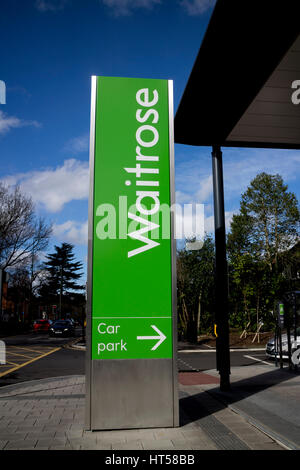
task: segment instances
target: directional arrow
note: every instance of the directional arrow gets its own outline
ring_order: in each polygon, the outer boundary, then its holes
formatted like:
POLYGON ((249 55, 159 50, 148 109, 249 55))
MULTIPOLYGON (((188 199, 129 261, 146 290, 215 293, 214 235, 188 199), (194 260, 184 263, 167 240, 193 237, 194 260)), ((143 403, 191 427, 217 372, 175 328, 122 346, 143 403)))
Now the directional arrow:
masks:
POLYGON ((157 338, 158 342, 150 349, 152 350, 156 350, 166 338, 166 337, 155 325, 151 325, 152 329, 154 329, 158 334, 158 336, 137 336, 137 339, 140 340, 156 340, 157 338))

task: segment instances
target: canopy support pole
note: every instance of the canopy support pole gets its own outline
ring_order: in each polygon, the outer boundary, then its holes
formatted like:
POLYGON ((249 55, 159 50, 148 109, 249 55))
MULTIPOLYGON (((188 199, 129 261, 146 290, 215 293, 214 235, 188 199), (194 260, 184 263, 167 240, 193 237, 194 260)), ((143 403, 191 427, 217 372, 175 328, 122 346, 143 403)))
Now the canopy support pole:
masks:
POLYGON ((225 217, 224 206, 223 170, 222 163, 222 154, 220 145, 212 145, 212 165, 213 181, 214 203, 215 239, 215 251, 216 261, 215 268, 216 272, 215 293, 215 307, 216 309, 215 322, 217 326, 216 350, 217 366, 220 376, 220 391, 226 391, 230 390, 230 362, 229 339, 228 306, 228 281, 227 270, 226 247, 225 217))

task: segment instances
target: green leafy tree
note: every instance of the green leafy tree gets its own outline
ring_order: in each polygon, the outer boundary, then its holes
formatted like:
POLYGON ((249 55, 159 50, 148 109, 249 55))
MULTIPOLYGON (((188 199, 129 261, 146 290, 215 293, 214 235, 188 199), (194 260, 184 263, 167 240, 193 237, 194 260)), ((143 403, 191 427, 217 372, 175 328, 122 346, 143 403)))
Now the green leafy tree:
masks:
POLYGON ((270 311, 275 309, 275 302, 282 294, 286 288, 286 279, 284 275, 284 266, 291 261, 291 248, 296 242, 299 237, 299 222, 300 218, 297 200, 295 195, 289 191, 280 175, 271 175, 264 173, 259 173, 251 182, 246 191, 242 196, 240 206, 240 214, 234 215, 227 243, 229 260, 230 286, 230 302, 236 314, 242 311, 242 325, 251 320, 251 312, 256 312, 256 324, 261 317, 268 322, 270 321, 270 311))
POLYGON ((246 214, 241 214, 237 215, 233 215, 231 226, 231 231, 227 238, 227 247, 229 262, 229 280, 230 304, 232 312, 230 318, 232 327, 241 326, 245 327, 251 320, 251 313, 253 297, 256 290, 256 279, 258 264, 258 259, 253 255, 250 237, 251 229, 251 218, 246 214))
POLYGON ((214 275, 214 245, 211 237, 206 236, 202 248, 194 251, 185 249, 179 250, 177 254, 177 271, 178 305, 179 327, 183 337, 192 342, 196 342, 198 333, 205 330, 211 329, 213 321, 214 275))
POLYGON ((285 252, 295 244, 299 236, 299 225, 300 217, 297 199, 294 193, 288 191, 288 186, 284 184, 282 177, 279 175, 271 175, 264 173, 259 173, 251 182, 247 190, 242 196, 240 211, 242 216, 249 219, 248 227, 250 228, 249 239, 254 254, 258 254, 267 264, 270 270, 277 268, 280 255, 285 252))

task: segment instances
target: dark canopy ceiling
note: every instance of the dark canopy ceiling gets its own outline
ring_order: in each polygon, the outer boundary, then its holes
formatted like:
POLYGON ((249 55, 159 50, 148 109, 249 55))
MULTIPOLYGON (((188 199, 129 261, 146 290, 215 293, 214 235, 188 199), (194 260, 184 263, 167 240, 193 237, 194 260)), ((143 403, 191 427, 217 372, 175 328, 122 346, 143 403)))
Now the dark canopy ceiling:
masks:
POLYGON ((300 148, 300 105, 293 104, 291 97, 293 92, 292 83, 296 80, 300 80, 300 0, 271 1, 267 0, 218 0, 213 13, 175 117, 175 142, 192 145, 201 145, 244 146, 290 148, 300 148))

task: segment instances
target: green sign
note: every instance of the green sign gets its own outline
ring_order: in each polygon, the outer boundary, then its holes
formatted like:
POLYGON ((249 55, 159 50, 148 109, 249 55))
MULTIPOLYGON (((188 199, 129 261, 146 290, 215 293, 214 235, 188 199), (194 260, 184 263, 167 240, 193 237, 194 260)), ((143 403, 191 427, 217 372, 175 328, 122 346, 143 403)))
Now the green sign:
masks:
POLYGON ((280 315, 284 315, 284 304, 279 304, 279 311, 280 315))
POLYGON ((117 359, 172 358, 172 279, 170 222, 170 155, 169 132, 169 89, 167 80, 97 77, 94 162, 93 236, 92 277, 92 359, 117 359))
POLYGON ((284 326, 284 319, 285 321, 284 314, 284 304, 282 302, 278 302, 278 323, 280 328, 283 328, 284 326))

